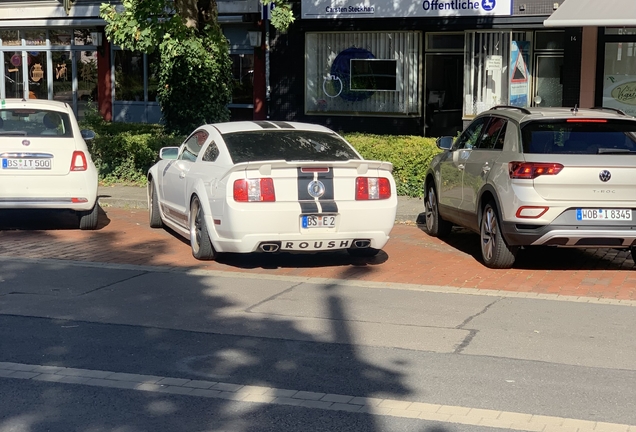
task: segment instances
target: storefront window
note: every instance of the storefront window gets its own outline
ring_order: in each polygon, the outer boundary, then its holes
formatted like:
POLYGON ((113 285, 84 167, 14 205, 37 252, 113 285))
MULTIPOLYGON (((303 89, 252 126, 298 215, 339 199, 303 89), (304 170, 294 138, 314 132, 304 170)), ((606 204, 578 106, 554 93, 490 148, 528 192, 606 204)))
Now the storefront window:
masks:
POLYGON ((0 30, 0 38, 3 46, 14 46, 21 45, 21 40, 19 36, 19 32, 16 30, 0 30))
POLYGON ((537 31, 535 35, 535 50, 564 50, 565 35, 564 31, 537 31))
POLYGON ((42 46, 46 45, 46 30, 41 30, 38 29, 34 30, 28 30, 24 31, 25 37, 26 45, 33 46, 42 46))
POLYGON ((7 51, 3 53, 4 61, 4 66, 5 92, 7 98, 23 98, 22 69, 22 53, 20 52, 7 51))
POLYGON ((69 103, 73 103, 72 82, 72 59, 70 51, 54 51, 50 54, 52 55, 53 69, 53 99, 69 103))
POLYGON ((636 33, 636 28, 606 28, 605 30, 605 34, 612 35, 635 35, 636 33))
POLYGON ((93 42, 90 35, 91 31, 90 29, 75 29, 73 34, 74 38, 74 44, 77 45, 91 45, 94 43, 93 42))
POLYGON ((233 63, 232 68, 233 77, 234 81, 232 99, 232 104, 253 104, 253 85, 254 63, 254 56, 251 54, 230 54, 233 63))
POLYGON ((603 106, 620 109, 631 115, 636 115, 636 42, 615 42, 605 44, 604 74, 603 79, 603 106))
POLYGON ((66 46, 71 45, 71 33, 69 29, 50 29, 49 32, 49 39, 51 45, 60 46, 58 45, 66 46))
POLYGON ((420 113, 420 91, 419 75, 421 52, 421 36, 419 32, 359 32, 357 33, 307 33, 306 38, 306 85, 305 112, 309 114, 328 114, 396 115, 400 116, 420 113))
POLYGON ((465 58, 467 63, 464 81, 464 116, 474 116, 496 105, 511 105, 525 107, 529 106, 530 78, 530 42, 525 39, 529 36, 524 33, 513 33, 506 31, 489 31, 485 32, 467 32, 465 58))
POLYGON ((29 98, 34 99, 48 99, 47 74, 47 66, 48 68, 46 52, 42 51, 30 51, 27 53, 29 72, 28 70, 29 84, 29 98))
POLYGON ((114 63, 115 69, 115 99, 121 101, 144 101, 144 78, 143 57, 143 53, 118 50, 115 53, 115 59, 114 63))

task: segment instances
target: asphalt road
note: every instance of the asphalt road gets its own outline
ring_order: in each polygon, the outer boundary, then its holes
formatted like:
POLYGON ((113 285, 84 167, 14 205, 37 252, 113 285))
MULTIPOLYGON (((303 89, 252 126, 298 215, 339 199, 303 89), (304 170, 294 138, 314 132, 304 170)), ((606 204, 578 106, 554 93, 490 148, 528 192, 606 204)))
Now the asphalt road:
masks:
POLYGON ((208 271, 192 271, 152 267, 4 258, 0 260, 0 432, 11 431, 420 431, 430 432, 514 430, 636 431, 636 389, 636 342, 631 333, 636 326, 634 304, 612 305, 578 301, 535 300, 502 296, 433 292, 421 287, 386 287, 360 282, 208 271))

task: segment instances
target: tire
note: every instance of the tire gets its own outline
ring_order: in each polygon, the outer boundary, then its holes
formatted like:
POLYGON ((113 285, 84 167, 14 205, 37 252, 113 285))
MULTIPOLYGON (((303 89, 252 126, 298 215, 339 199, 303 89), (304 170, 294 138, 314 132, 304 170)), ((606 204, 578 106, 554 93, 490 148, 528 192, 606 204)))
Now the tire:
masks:
POLYGON ((499 219, 496 206, 493 201, 486 203, 482 216, 480 226, 480 233, 482 260, 487 267, 495 269, 504 269, 511 268, 515 261, 518 248, 508 246, 501 234, 499 219))
POLYGON ((633 246, 629 248, 631 255, 633 261, 636 263, 636 247, 633 246))
POLYGON ((351 257, 373 257, 377 255, 379 253, 380 249, 370 248, 348 248, 347 251, 351 257))
POLYGON ((82 211, 78 212, 79 226, 80 230, 94 230, 97 228, 99 216, 99 207, 97 199, 92 209, 88 211, 82 211))
POLYGON ((149 223, 150 228, 163 228, 163 222, 161 218, 157 191, 153 180, 148 183, 148 193, 149 223))
POLYGON ((190 239, 192 254, 196 259, 203 260, 212 260, 216 258, 217 254, 210 240, 206 224, 202 207, 198 197, 194 196, 191 203, 190 220, 189 224, 190 230, 190 239))
POLYGON ((439 214, 438 202, 434 186, 430 184, 424 197, 425 217, 425 223, 424 227, 426 232, 431 236, 441 238, 448 236, 450 233, 452 228, 452 224, 442 218, 439 214))

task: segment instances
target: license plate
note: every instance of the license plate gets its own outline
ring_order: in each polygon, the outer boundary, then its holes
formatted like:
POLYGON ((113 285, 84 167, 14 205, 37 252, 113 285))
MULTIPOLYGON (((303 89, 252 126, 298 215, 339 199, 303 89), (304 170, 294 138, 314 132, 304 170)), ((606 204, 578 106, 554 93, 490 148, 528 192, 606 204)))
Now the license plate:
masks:
POLYGON ((43 169, 46 170, 51 169, 52 165, 52 158, 3 158, 2 161, 2 169, 35 170, 43 169))
POLYGON ((578 220, 603 220, 626 221, 632 221, 632 209, 577 209, 576 215, 578 220))
POLYGON ((334 228, 336 225, 336 215, 303 215, 301 218, 301 224, 302 228, 306 229, 313 228, 334 228))

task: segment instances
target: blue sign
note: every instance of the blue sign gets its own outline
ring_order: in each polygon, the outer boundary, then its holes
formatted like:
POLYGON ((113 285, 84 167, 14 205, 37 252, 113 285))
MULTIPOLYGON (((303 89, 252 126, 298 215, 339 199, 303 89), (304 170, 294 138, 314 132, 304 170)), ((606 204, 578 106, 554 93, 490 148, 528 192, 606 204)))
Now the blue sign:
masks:
POLYGON ((496 0, 482 0, 482 2, 481 2, 483 10, 487 11, 491 11, 495 8, 496 4, 496 0))

